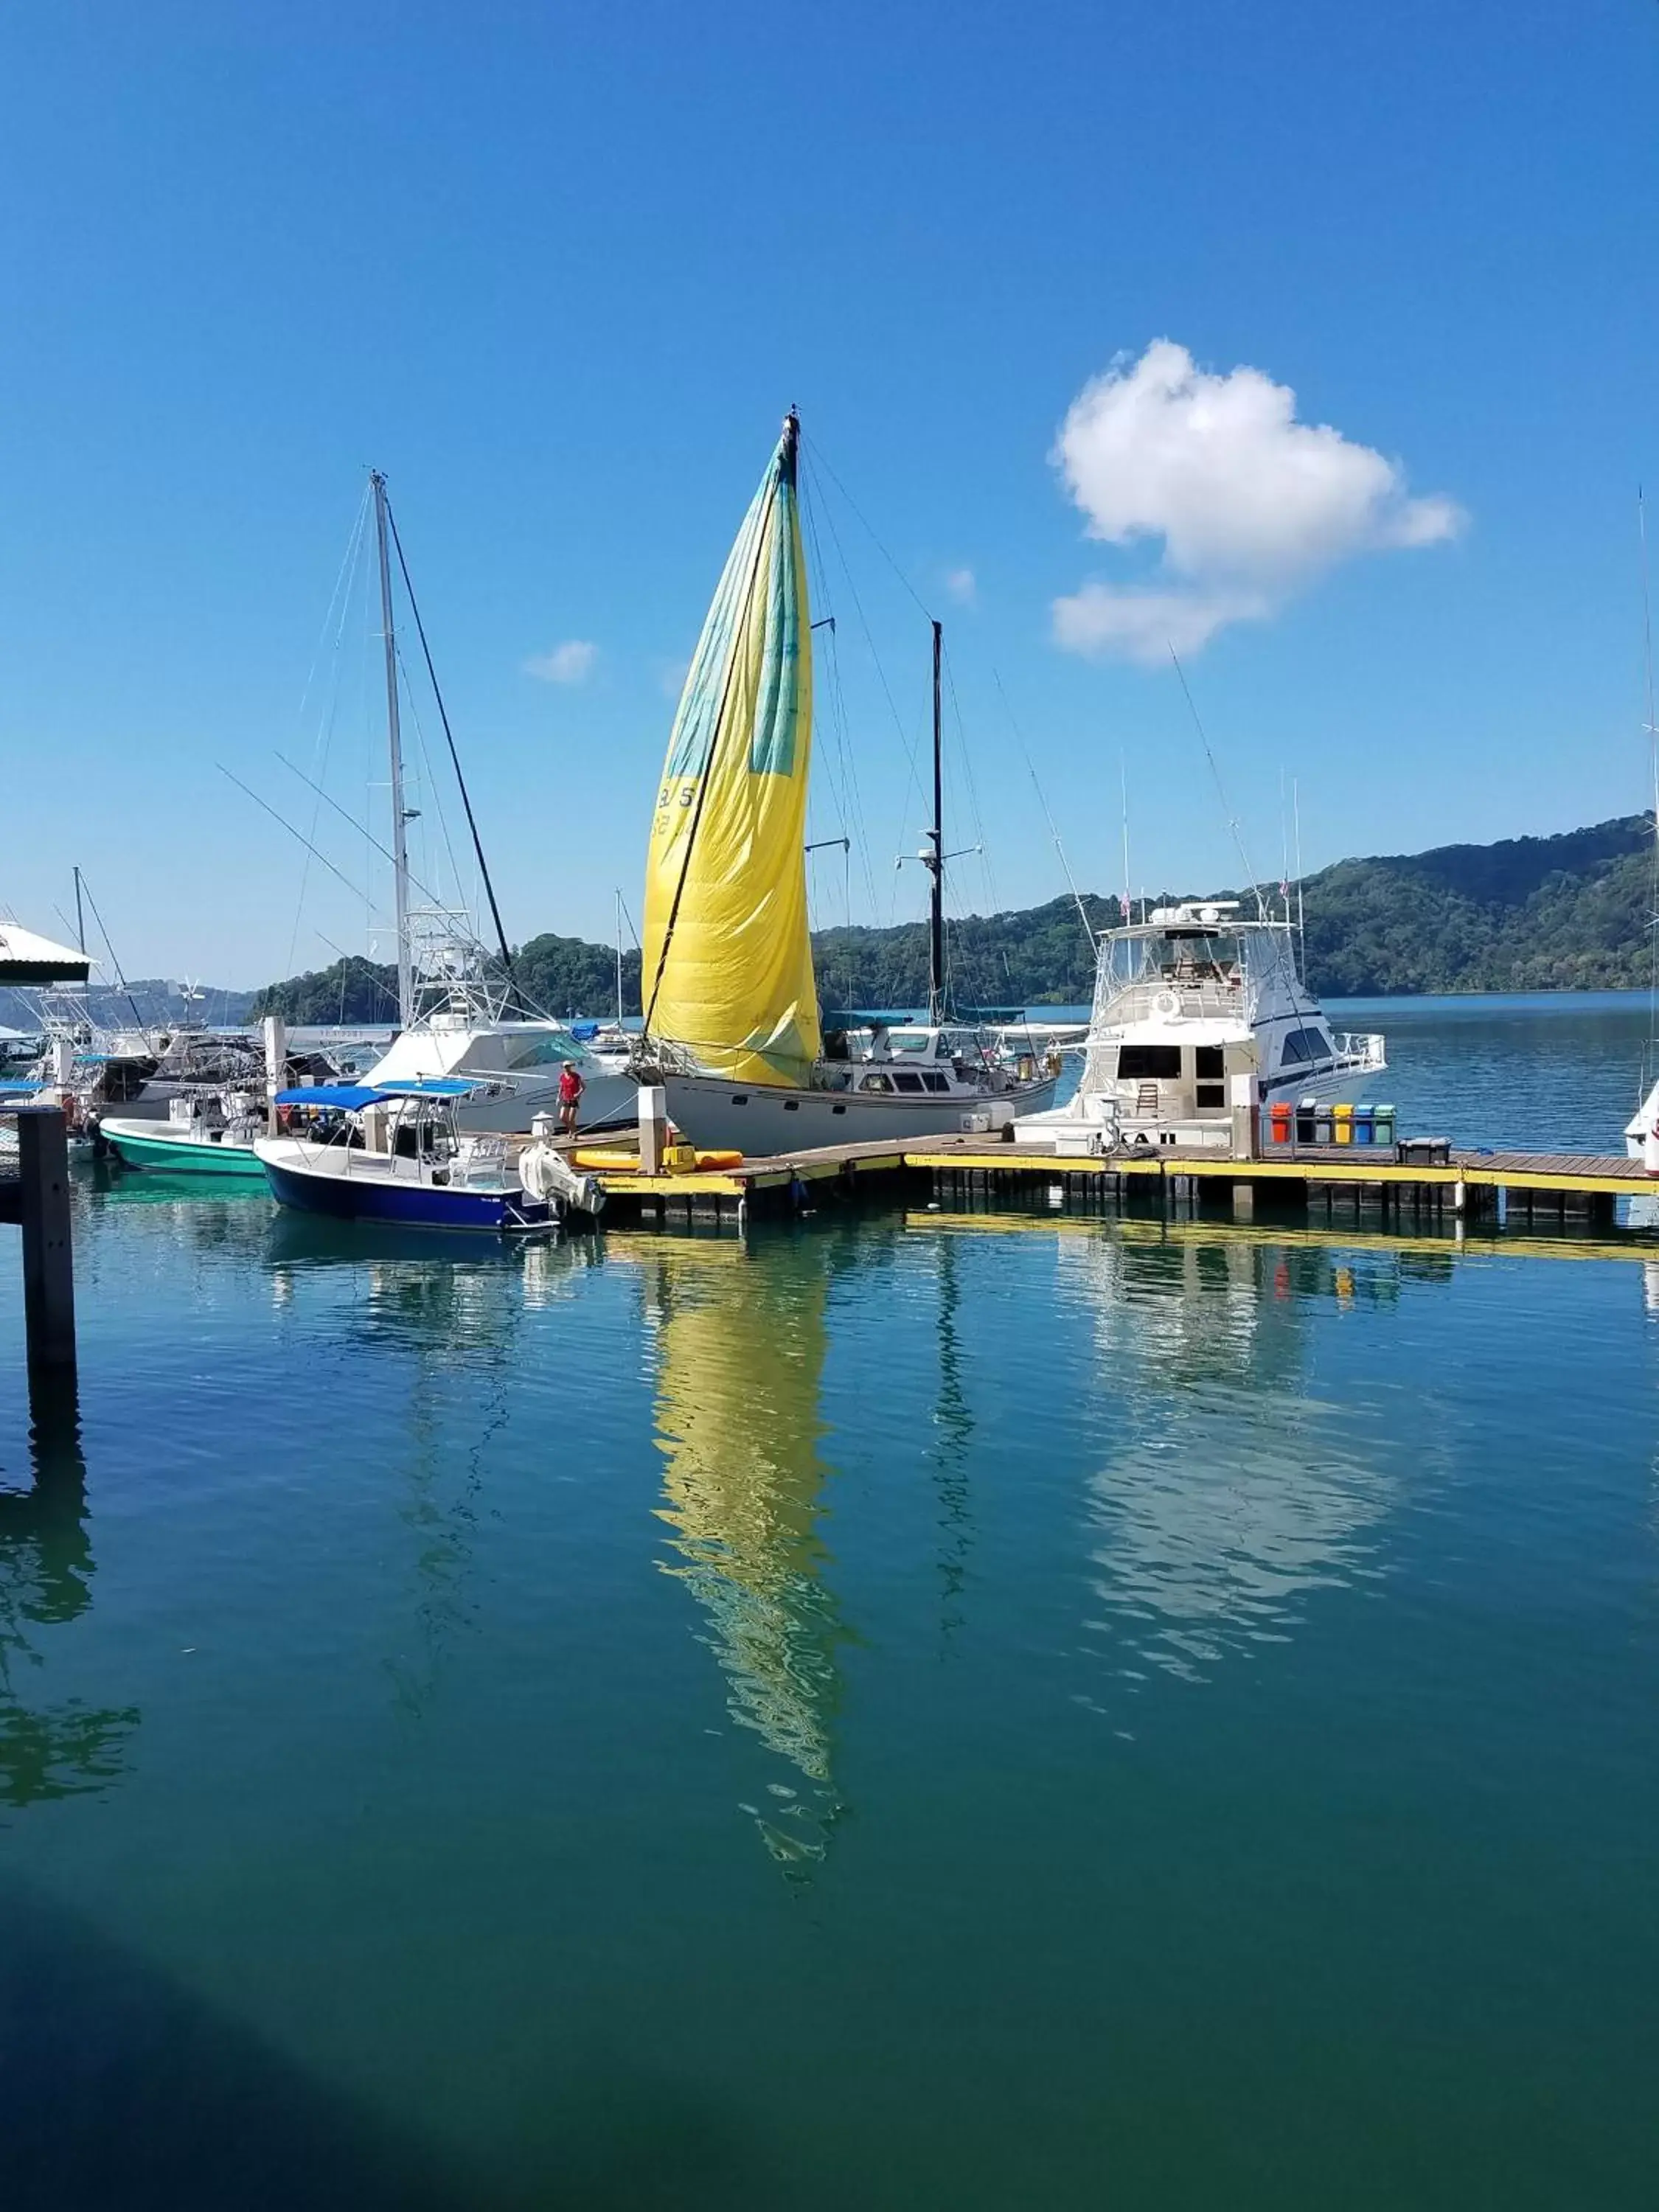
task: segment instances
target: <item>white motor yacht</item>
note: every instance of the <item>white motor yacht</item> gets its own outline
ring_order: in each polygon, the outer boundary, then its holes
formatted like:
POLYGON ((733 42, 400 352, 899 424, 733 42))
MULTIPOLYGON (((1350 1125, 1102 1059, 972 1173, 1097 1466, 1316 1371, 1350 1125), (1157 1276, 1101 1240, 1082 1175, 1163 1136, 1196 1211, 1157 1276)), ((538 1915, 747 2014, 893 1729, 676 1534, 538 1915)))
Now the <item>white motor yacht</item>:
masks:
POLYGON ((1297 973, 1295 925, 1288 920, 1241 919, 1237 901, 1215 900, 1154 908, 1145 919, 1108 932, 1101 940, 1093 1008, 1079 1089, 1066 1106, 1019 1120, 1016 1133, 1037 1137, 1088 1123, 1127 1145, 1229 1146, 1232 1140, 1233 1078, 1251 1077, 1261 1104, 1313 1100, 1322 1106, 1359 1098, 1387 1068, 1382 1036, 1336 1032, 1297 973))

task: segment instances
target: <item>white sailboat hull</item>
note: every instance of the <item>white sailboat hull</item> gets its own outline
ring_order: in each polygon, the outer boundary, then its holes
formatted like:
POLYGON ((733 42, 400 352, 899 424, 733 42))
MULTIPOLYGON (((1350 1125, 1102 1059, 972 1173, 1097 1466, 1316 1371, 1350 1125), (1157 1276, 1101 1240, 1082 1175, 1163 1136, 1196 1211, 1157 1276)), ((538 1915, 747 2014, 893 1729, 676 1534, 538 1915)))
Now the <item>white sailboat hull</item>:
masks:
POLYGON ((668 1117, 693 1145, 703 1150, 736 1150, 750 1158, 769 1158, 847 1143, 890 1142, 974 1131, 994 1134, 1021 1115, 1041 1111, 1052 1103, 1057 1079, 1050 1078, 998 1091, 911 1097, 737 1085, 726 1079, 664 1073, 658 1079, 665 1091, 668 1117))

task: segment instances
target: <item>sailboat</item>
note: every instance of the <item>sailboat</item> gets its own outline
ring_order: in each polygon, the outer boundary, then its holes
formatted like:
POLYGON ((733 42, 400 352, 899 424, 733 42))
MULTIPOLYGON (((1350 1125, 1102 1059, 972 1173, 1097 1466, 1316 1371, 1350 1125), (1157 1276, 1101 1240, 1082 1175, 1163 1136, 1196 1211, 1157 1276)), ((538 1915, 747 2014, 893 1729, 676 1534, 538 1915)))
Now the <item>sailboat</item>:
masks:
MULTIPOLYGON (((512 963, 470 800, 461 782, 462 802, 500 942, 502 975, 495 976, 464 914, 414 905, 406 826, 416 817, 405 802, 392 572, 392 551, 408 588, 408 575, 382 472, 370 472, 385 657, 399 1032, 362 1080, 376 1090, 442 1081, 459 1085, 459 1123, 465 1133, 514 1133, 529 1130, 538 1114, 556 1110, 561 1074, 567 1062, 578 1069, 584 1081, 580 1120, 587 1127, 632 1113, 635 1097, 632 1078, 599 1061, 568 1027, 549 1018, 524 1018, 512 1012, 512 963)), ((432 664, 411 592, 410 601, 429 672, 432 664)), ((440 696, 438 708, 447 738, 449 727, 440 696)), ((461 771, 451 742, 458 782, 461 771)))
POLYGON ((647 861, 642 973, 644 1037, 635 1067, 641 1081, 662 1085, 669 1117, 695 1145, 764 1156, 850 1141, 892 1140, 962 1129, 992 1131, 1052 1103, 1054 1073, 1022 1078, 969 1022, 951 1019, 945 968, 939 624, 933 623, 933 817, 921 859, 931 878, 929 1019, 894 1051, 891 1023, 876 1024, 863 1057, 826 1054, 809 935, 805 840, 812 711, 811 633, 797 490, 799 419, 792 410, 726 563, 678 705, 657 799, 647 861))

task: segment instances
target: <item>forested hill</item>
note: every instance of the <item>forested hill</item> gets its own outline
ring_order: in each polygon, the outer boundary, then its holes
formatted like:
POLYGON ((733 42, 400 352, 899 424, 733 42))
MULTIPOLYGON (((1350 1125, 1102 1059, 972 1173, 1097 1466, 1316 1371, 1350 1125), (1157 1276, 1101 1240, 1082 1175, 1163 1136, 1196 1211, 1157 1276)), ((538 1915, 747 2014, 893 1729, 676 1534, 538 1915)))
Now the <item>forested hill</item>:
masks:
MULTIPOLYGON (((1654 861, 1652 817, 1638 815, 1552 837, 1444 847, 1417 854, 1343 860, 1306 878, 1303 886, 1310 983, 1328 997, 1423 993, 1637 988, 1648 982, 1654 861)), ((951 921, 949 934, 951 980, 959 1005, 1085 1003, 1091 994, 1094 962, 1075 902, 1066 896, 1033 908, 951 921)), ((825 1006, 920 1007, 927 992, 927 931, 919 921, 886 929, 832 927, 814 937, 820 990, 825 1006)), ((529 940, 514 959, 530 1002, 550 1012, 604 1015, 615 1011, 615 954, 611 947, 549 934, 529 940)), ((356 959, 267 988, 254 1004, 296 1023, 386 1020, 396 1015, 393 970, 356 959)), ((636 951, 623 963, 626 1010, 639 1013, 640 960, 636 951)), ((1095 928, 1117 920, 1116 902, 1090 894, 1083 901, 1095 928)))
POLYGON ((1444 847, 1413 855, 1344 860, 1308 878, 1304 886, 1309 981, 1316 990, 1331 996, 1492 990, 1513 991, 1635 988, 1649 981, 1655 845, 1651 816, 1619 818, 1556 836, 1444 847))

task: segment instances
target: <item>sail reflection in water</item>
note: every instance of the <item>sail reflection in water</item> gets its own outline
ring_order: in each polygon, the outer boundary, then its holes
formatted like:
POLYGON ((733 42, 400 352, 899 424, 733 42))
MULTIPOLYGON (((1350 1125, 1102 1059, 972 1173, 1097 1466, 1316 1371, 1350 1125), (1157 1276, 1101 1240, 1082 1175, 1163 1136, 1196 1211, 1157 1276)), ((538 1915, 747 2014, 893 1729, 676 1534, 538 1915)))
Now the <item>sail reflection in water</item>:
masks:
POLYGON ((1103 1540, 1091 1556, 1103 1572, 1095 1586, 1107 1614, 1094 1625, 1121 1650, 1121 1673, 1132 1679, 1151 1666, 1197 1681, 1227 1658, 1289 1638, 1315 1590, 1347 1585, 1382 1571, 1378 1526, 1396 1503, 1397 1480, 1382 1464, 1384 1440, 1357 1426, 1353 1412, 1312 1390, 1304 1370, 1308 1307, 1393 1300, 1399 1288, 1389 1255, 1354 1255, 1235 1236, 1175 1235, 1122 1223, 1115 1233, 1060 1239, 1061 1284, 1091 1308, 1121 1444, 1089 1480, 1089 1510, 1103 1540))
POLYGON ((740 1244, 709 1242, 665 1245, 646 1261, 647 1322, 657 1346, 657 1439, 666 1462, 661 1517, 676 1534, 665 1571, 684 1579, 708 1618, 706 1638, 728 1680, 728 1709, 806 1784, 772 1783, 769 1811, 751 1808, 768 1847, 787 1865, 821 1857, 839 1808, 832 1772, 834 1728, 841 1687, 836 1651, 845 1633, 823 1575, 829 1557, 818 1529, 825 1476, 819 1408, 831 1255, 827 1241, 805 1238, 787 1271, 752 1259, 740 1244))

